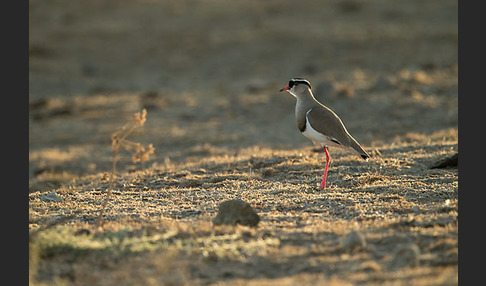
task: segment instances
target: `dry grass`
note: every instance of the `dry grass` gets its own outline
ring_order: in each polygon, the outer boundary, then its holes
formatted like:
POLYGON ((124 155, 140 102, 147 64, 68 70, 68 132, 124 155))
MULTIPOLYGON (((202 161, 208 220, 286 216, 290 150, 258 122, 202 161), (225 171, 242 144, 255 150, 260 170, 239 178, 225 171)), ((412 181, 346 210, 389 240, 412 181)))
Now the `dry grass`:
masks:
POLYGON ((249 283, 257 285, 294 283, 300 279, 318 284, 353 285, 400 284, 453 285, 457 279, 457 169, 429 169, 422 161, 422 155, 432 158, 441 156, 450 141, 438 141, 431 145, 412 144, 402 147, 377 146, 382 154, 362 163, 344 153, 336 153, 329 173, 329 186, 324 192, 317 189, 322 169, 322 153, 313 153, 310 148, 285 152, 272 149, 246 150, 235 156, 216 157, 199 163, 172 164, 170 168, 157 166, 121 174, 114 187, 115 195, 108 205, 103 232, 96 229, 94 223, 104 195, 103 188, 95 190, 91 186, 101 186, 111 181, 104 174, 79 179, 65 191, 55 192, 64 199, 61 203, 41 201, 39 191, 30 194, 30 221, 32 229, 47 224, 60 226, 40 230, 38 236, 30 241, 34 248, 31 266, 37 282, 57 280, 69 283, 100 285, 143 283, 148 285, 167 284, 249 283), (257 228, 212 226, 220 201, 237 198, 250 202, 262 219, 257 228), (410 244, 419 249, 415 266, 393 261, 397 247, 410 244), (352 231, 358 231, 367 243, 363 249, 345 248, 344 238, 352 231), (57 264, 70 265, 67 269, 51 272, 57 264))
POLYGON ((132 160, 134 163, 139 162, 143 163, 149 160, 150 156, 154 154, 154 149, 152 144, 145 146, 139 143, 127 140, 127 137, 139 127, 143 126, 146 120, 146 116, 147 112, 144 108, 142 112, 134 114, 131 121, 127 123, 122 127, 111 135, 113 157, 112 170, 110 177, 110 182, 106 192, 106 196, 103 202, 102 208, 98 217, 97 223, 97 227, 103 227, 103 215, 107 206, 107 204, 111 197, 113 186, 114 188, 116 182, 117 168, 116 168, 118 159, 117 157, 121 149, 127 150, 132 153, 132 160))

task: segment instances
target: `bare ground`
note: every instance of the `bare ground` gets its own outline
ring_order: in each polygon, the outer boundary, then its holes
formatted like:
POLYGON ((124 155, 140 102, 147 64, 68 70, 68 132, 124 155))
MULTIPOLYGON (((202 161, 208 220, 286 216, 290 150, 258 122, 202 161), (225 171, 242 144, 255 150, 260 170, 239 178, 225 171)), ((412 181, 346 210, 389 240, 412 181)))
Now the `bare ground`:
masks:
POLYGON ((29 1, 29 80, 30 84, 29 179, 30 280, 32 285, 208 285, 458 285, 458 173, 456 167, 430 169, 436 162, 457 152, 457 1, 299 1, 299 5, 285 1, 235 1, 230 5, 220 1, 85 1, 79 2, 29 1), (318 190, 326 156, 299 133, 293 116, 294 97, 277 91, 296 75, 310 80, 317 98, 340 115, 350 133, 373 155, 367 162, 340 150, 330 148, 331 160, 327 190, 318 190), (110 135, 144 107, 148 112, 146 124, 130 139, 155 146, 155 157, 143 164, 131 162, 131 154, 120 153, 117 182, 105 216, 104 229, 94 227, 109 183, 112 160, 110 135), (250 203, 262 219, 256 228, 212 225, 212 221, 222 201, 238 198, 250 203))

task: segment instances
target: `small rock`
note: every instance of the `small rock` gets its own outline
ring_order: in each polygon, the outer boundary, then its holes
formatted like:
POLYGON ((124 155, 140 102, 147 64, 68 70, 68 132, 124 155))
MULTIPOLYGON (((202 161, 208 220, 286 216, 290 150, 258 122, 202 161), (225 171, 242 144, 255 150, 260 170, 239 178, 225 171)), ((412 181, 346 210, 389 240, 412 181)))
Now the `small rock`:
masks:
POLYGON ((53 201, 58 202, 62 201, 62 197, 61 199, 55 192, 52 192, 45 195, 41 195, 40 198, 44 201, 53 201))
POLYGON ((430 167, 431 169, 438 168, 447 168, 458 167, 458 152, 456 152, 456 153, 437 162, 432 166, 430 167))
POLYGON ((343 241, 343 248, 349 250, 359 249, 362 248, 366 247, 366 242, 364 238, 360 233, 356 231, 351 231, 346 237, 343 241))
POLYGON ((250 204, 241 200, 236 199, 227 201, 221 203, 217 214, 213 221, 214 224, 217 225, 225 224, 234 225, 238 224, 253 227, 258 225, 260 218, 258 215, 250 205, 250 204))
POLYGON ((400 268, 412 266, 417 266, 419 262, 420 251, 417 245, 413 244, 405 244, 399 246, 396 250, 391 261, 390 266, 394 271, 400 268))
POLYGON ((267 167, 262 170, 262 175, 266 177, 271 176, 273 176, 275 173, 275 169, 272 167, 267 167))

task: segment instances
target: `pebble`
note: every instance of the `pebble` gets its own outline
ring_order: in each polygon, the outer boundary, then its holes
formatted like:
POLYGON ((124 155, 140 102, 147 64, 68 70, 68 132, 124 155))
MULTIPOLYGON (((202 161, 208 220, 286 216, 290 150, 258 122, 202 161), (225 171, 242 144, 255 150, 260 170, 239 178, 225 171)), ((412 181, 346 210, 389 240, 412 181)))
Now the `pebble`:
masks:
POLYGON ((399 246, 396 250, 391 261, 390 266, 393 270, 396 270, 404 267, 417 266, 419 262, 420 251, 417 245, 410 243, 404 244, 399 246))
POLYGON ((58 196, 57 195, 55 192, 53 192, 43 195, 41 195, 40 198, 44 201, 48 201, 61 202, 62 200, 62 198, 58 196))
POLYGON ((355 231, 351 231, 345 238, 343 241, 343 248, 347 250, 353 250, 362 248, 366 247, 366 242, 364 238, 359 232, 355 231))
POLYGON ((234 200, 225 201, 220 204, 218 212, 216 216, 213 220, 213 224, 218 225, 226 224, 227 225, 234 225, 238 224, 243 225, 254 227, 259 223, 260 219, 258 215, 250 205, 250 204, 241 200, 236 199, 234 200))

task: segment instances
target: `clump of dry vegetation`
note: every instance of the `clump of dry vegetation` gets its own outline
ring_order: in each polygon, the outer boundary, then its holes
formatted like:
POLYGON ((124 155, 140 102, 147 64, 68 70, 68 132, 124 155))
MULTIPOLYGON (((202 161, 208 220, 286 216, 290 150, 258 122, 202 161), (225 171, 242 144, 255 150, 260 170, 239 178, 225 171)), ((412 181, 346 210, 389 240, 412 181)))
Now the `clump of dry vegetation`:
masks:
POLYGON ((90 283, 107 285, 141 283, 148 285, 179 284, 244 283, 250 281, 263 284, 295 283, 303 279, 312 283, 358 284, 367 285, 402 283, 408 284, 447 285, 457 280, 457 240, 458 210, 457 169, 430 169, 427 164, 447 154, 447 148, 457 139, 443 140, 441 136, 431 136, 433 145, 411 144, 403 147, 377 146, 381 154, 359 165, 346 153, 335 152, 329 189, 324 192, 318 189, 323 153, 312 152, 312 148, 282 151, 260 148, 258 154, 253 147, 231 156, 211 157, 211 161, 191 162, 161 166, 154 165, 146 169, 119 174, 122 183, 109 207, 110 213, 102 230, 96 229, 92 215, 99 210, 99 200, 104 193, 90 188, 108 183, 103 174, 82 178, 66 192, 57 192, 64 201, 42 201, 40 193, 31 193, 31 211, 37 213, 55 207, 57 211, 49 216, 32 215, 32 223, 49 226, 32 230, 36 237, 31 237, 32 257, 31 269, 36 281, 90 283), (214 225, 220 202, 236 198, 249 202, 261 218, 257 227, 214 225), (52 272, 56 265, 66 265, 57 272, 52 272))
POLYGON ((101 227, 103 223, 103 216, 108 202, 111 196, 113 187, 114 187, 116 182, 118 153, 119 154, 120 150, 125 150, 132 153, 132 161, 144 163, 144 162, 149 160, 150 156, 153 155, 155 150, 152 144, 145 146, 140 143, 128 140, 127 137, 135 131, 135 129, 143 126, 146 120, 147 111, 143 108, 142 112, 135 113, 130 121, 111 135, 113 157, 112 168, 109 185, 106 191, 106 195, 97 222, 97 226, 101 227))

